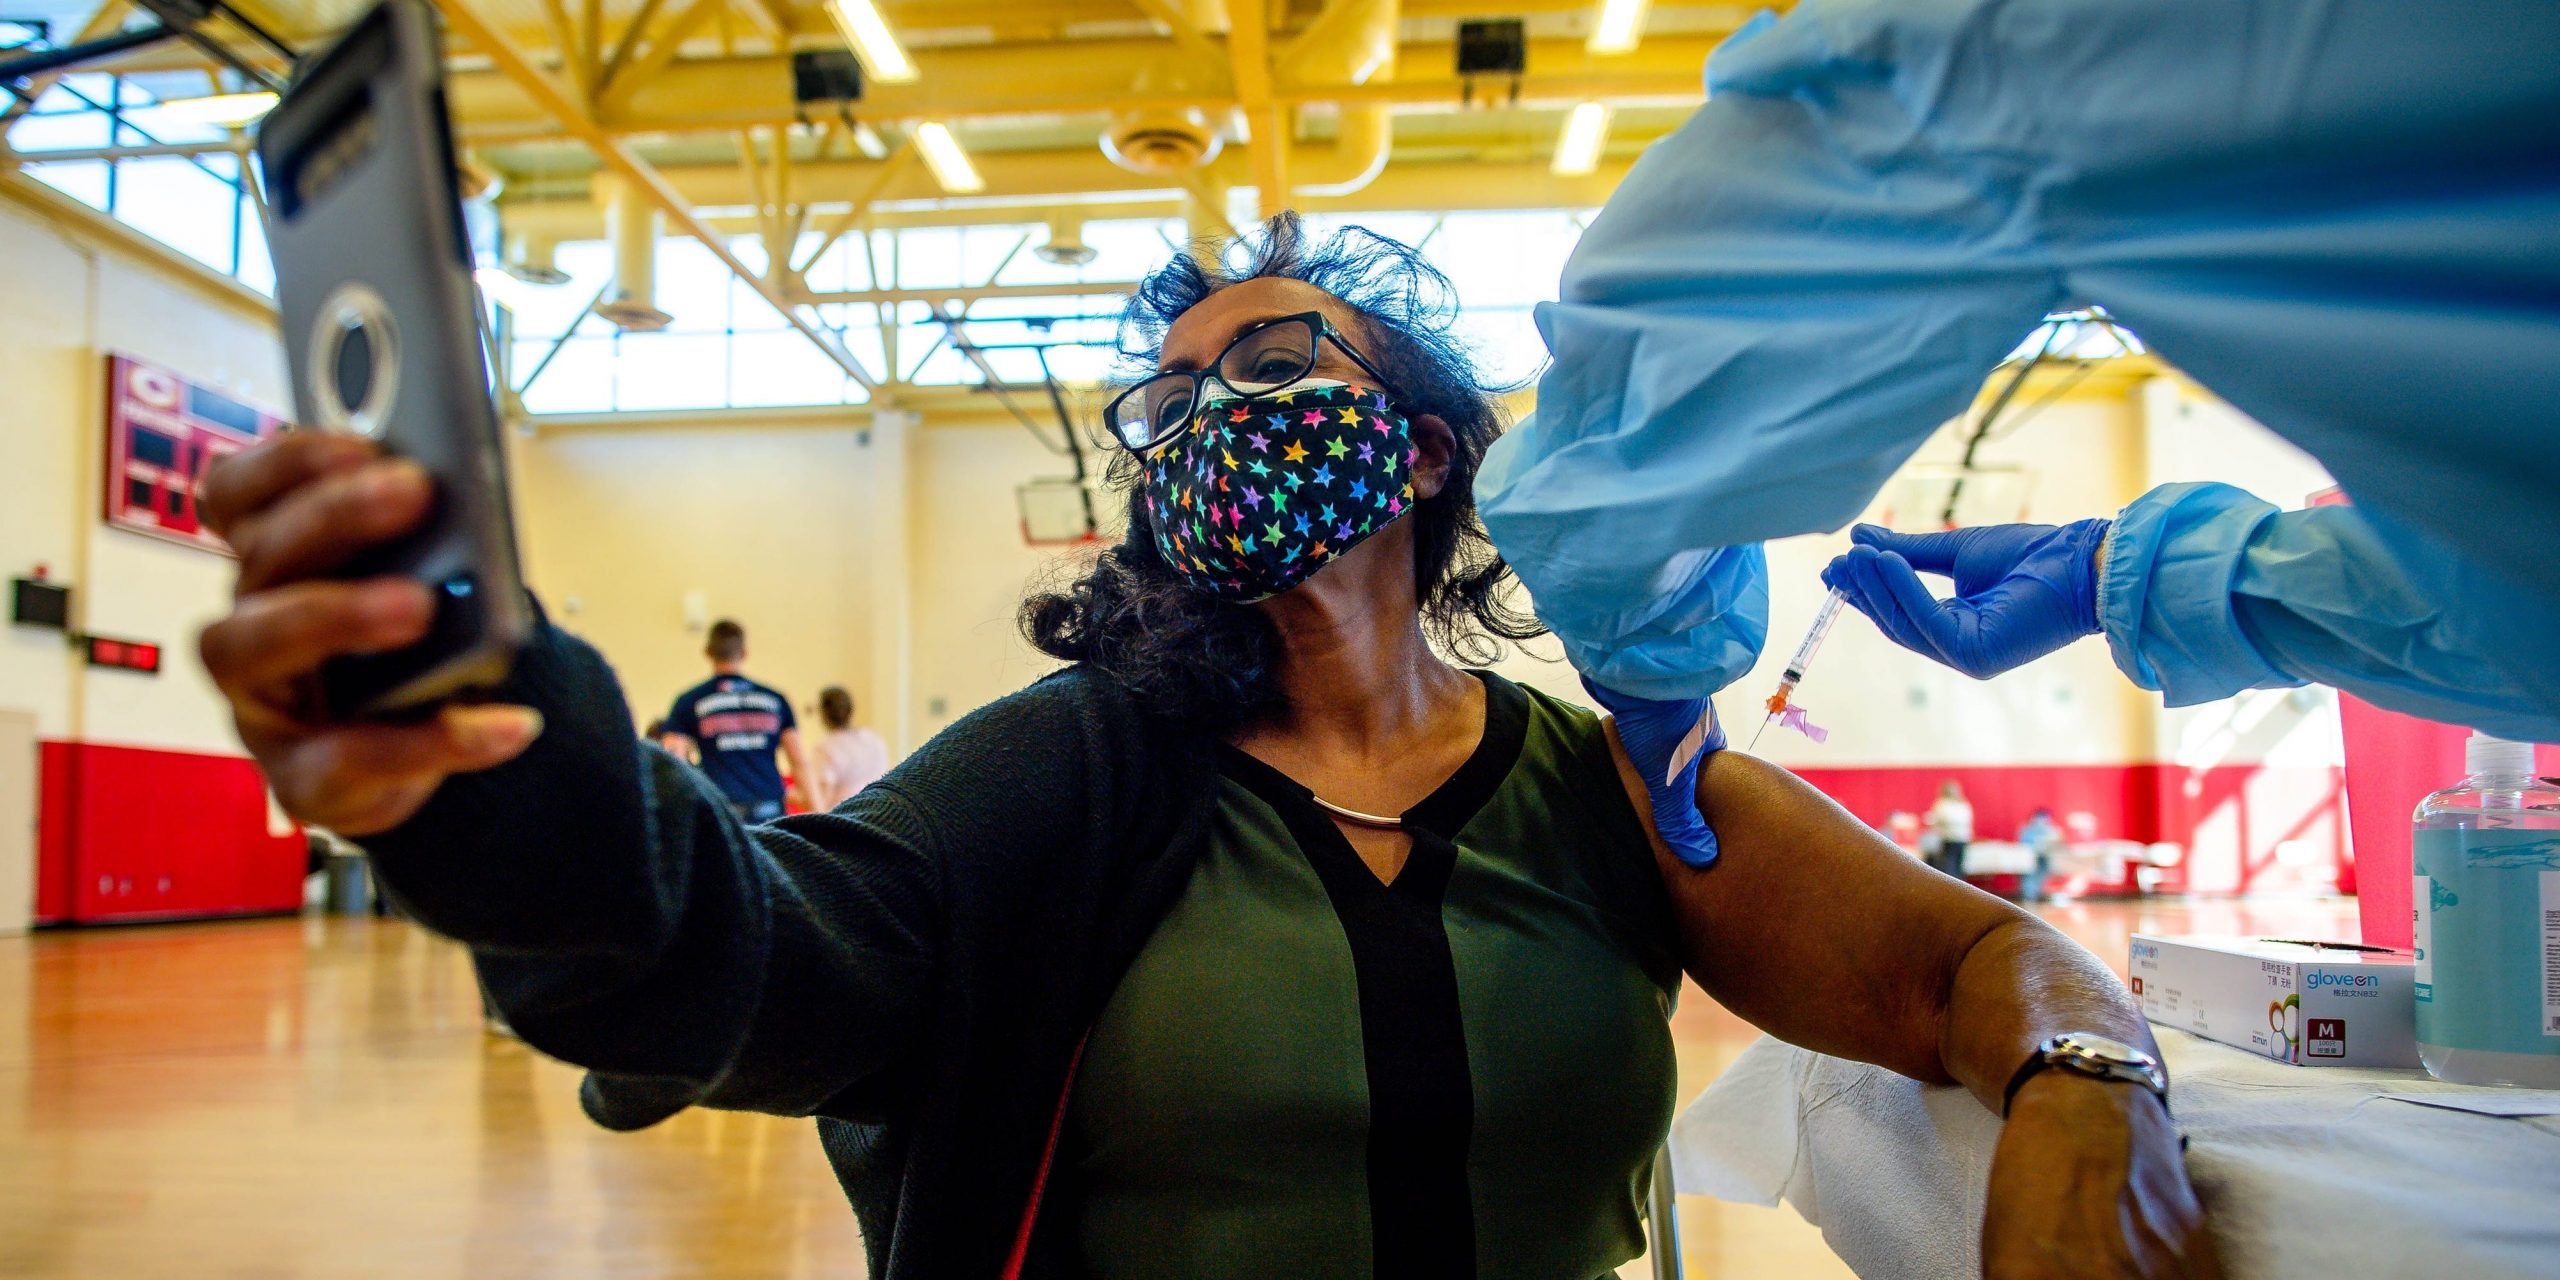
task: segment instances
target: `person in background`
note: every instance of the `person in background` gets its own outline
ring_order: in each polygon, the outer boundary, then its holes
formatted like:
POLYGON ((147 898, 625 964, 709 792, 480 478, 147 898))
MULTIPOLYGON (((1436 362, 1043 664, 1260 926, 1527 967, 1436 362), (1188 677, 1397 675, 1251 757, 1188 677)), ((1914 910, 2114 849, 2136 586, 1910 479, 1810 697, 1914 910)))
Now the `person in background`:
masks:
POLYGON ((1907 810, 1896 809, 1887 815, 1882 831, 1903 851, 1927 860, 1923 847, 1924 835, 1920 816, 1907 810))
POLYGON ((1950 876, 1962 878, 1967 847, 1973 838, 1974 822, 1973 809, 1956 779, 1947 779, 1942 782, 1938 799, 1929 811, 1928 820, 1931 828, 1938 838, 1938 846, 1933 865, 1950 876))
POLYGON ((2021 889, 2021 899, 2028 902, 2044 902, 2046 882, 2051 870, 2053 856, 2061 844, 2062 831, 2049 809, 2038 806, 2018 831, 2017 841, 2031 852, 2034 858, 2033 870, 2025 879, 2021 889))
POLYGON ((793 780, 813 778, 788 700, 779 692, 743 675, 747 639, 741 623, 723 618, 710 627, 704 652, 713 667, 713 677, 679 694, 661 727, 658 744, 680 759, 691 759, 718 788, 742 822, 766 822, 782 816, 787 790, 776 761, 776 749, 789 758, 793 780))
POLYGON ((667 733, 667 721, 662 717, 651 719, 641 733, 642 740, 655 743, 663 741, 667 733))
POLYGON ((886 773, 890 762, 887 744, 875 731, 853 725, 855 705, 850 693, 840 686, 829 686, 820 694, 819 711, 827 730, 817 745, 810 797, 812 810, 826 813, 886 773))

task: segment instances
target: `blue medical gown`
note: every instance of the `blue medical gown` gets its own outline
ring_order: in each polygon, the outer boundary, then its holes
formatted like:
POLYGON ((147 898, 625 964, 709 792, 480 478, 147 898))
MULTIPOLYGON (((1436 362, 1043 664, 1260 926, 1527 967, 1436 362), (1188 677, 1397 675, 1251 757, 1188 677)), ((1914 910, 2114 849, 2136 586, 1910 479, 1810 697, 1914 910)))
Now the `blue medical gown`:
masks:
POLYGON ((1631 695, 1669 698, 1711 692, 1748 670, 1766 630, 1765 576, 1756 542, 1843 526, 2048 311, 2102 303, 2166 358, 2324 462, 2358 506, 2252 522, 2228 509, 2159 512, 2149 581, 2108 595, 2119 665, 2179 703, 2285 678, 2322 680, 2421 713, 2549 731, 2560 708, 2560 41, 2560 3, 2544 0, 2407 5, 2361 0, 1807 0, 1783 20, 1757 19, 1709 60, 1709 102, 1641 159, 1584 236, 1539 324, 1554 357, 1534 414, 1493 447, 1477 484, 1484 520, 1582 671, 1631 695), (2395 602, 2388 614, 2354 610, 2343 591, 2395 602))
POLYGON ((2470 557, 2437 551, 2422 539, 2395 548, 2362 511, 2336 505, 2286 512, 2228 484, 2173 484, 2147 494, 2121 512, 2102 553, 2098 615, 2116 664, 2143 687, 2160 691, 2172 707, 2210 701, 2245 690, 2315 682, 2350 690, 2379 705, 2520 740, 2560 742, 2560 614, 2549 593, 2527 593, 2470 557))

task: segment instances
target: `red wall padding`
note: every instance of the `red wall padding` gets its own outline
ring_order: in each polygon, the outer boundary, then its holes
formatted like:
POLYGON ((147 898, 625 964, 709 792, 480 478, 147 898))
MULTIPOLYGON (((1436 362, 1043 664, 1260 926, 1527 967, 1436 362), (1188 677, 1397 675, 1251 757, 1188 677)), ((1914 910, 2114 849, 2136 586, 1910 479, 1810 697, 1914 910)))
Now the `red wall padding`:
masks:
POLYGON ((307 847, 299 830, 280 837, 270 833, 264 784, 250 759, 90 743, 45 742, 40 757, 38 919, 47 922, 102 922, 295 910, 301 902, 307 847))
POLYGON ((1928 766, 1799 769, 1798 773, 1864 821, 1880 828, 1894 809, 1925 816, 1945 779, 1958 781, 1974 808, 1977 839, 2009 840, 2036 807, 2047 807, 2065 824, 2076 811, 2092 815, 2098 838, 2175 843, 2187 853, 2164 887, 2207 893, 2244 893, 2258 888, 2353 889, 2340 770, 2252 764, 2193 769, 2157 763, 2109 765, 1928 766), (2285 863, 2287 853, 2308 854, 2309 865, 2285 863))
POLYGON ((76 862, 73 831, 77 806, 75 785, 77 752, 74 744, 57 741, 39 742, 37 865, 34 917, 37 923, 66 922, 71 916, 76 862))
POLYGON ((2158 765, 2119 765, 1917 766, 1862 768, 1797 768, 1795 772, 1863 820, 1878 827, 1892 810, 1903 810, 1924 816, 1937 797, 1940 783, 1951 778, 1960 784, 1974 809, 1976 838, 2010 840, 2035 807, 2051 808, 2057 818, 2084 809, 2095 816, 2101 836, 2144 841, 2179 838, 2160 835, 2158 765))

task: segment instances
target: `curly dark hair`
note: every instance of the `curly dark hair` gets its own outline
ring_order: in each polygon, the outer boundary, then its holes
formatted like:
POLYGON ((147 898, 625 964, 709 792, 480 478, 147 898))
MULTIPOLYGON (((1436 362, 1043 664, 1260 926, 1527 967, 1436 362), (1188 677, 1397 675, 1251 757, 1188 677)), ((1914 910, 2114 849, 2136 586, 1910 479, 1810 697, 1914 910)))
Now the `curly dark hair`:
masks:
MULTIPOLYGON (((1484 384, 1455 326, 1458 304, 1449 281, 1413 248, 1358 227, 1311 239, 1294 213, 1284 213, 1214 252, 1181 254, 1141 282, 1123 315, 1119 351, 1133 375, 1153 373, 1166 331, 1181 314, 1224 287, 1270 276, 1304 281, 1343 301, 1361 316, 1363 353, 1398 390, 1398 408, 1410 416, 1437 415, 1450 425, 1456 440, 1447 483, 1437 495, 1413 506, 1416 584, 1426 634, 1459 661, 1482 665, 1500 657, 1503 641, 1523 641, 1545 633, 1533 615, 1503 598, 1509 571, 1476 516, 1471 484, 1486 450, 1505 426, 1495 388, 1484 384)), ((1088 665, 1115 678, 1153 713, 1217 732, 1264 716, 1285 702, 1275 677, 1278 632, 1258 609, 1217 599, 1190 586, 1158 553, 1145 512, 1142 468, 1128 451, 1114 448, 1109 481, 1128 495, 1127 532, 1071 583, 1032 594, 1020 609, 1019 624, 1032 645, 1057 658, 1088 665)))

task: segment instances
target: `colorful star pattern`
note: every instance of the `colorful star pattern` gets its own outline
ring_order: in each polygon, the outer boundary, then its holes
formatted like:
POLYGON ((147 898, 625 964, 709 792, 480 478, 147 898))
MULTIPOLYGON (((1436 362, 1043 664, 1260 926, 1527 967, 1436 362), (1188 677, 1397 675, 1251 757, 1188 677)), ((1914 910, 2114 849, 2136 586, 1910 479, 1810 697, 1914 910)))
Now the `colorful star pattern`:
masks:
POLYGON ((1299 386, 1262 399, 1218 403, 1204 408, 1190 429, 1146 455, 1147 487, 1144 505, 1159 552, 1196 584, 1225 598, 1248 602, 1292 587, 1412 505, 1410 468, 1418 459, 1406 421, 1375 388, 1340 384, 1299 386))

